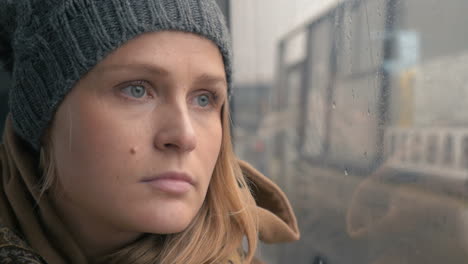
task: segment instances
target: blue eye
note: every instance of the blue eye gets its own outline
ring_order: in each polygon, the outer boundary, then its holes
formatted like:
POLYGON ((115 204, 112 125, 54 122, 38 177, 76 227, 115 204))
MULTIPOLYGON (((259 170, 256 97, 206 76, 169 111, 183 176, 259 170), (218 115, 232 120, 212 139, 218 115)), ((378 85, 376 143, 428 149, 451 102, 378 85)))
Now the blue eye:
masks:
POLYGON ((136 98, 141 98, 145 97, 147 93, 146 88, 140 85, 131 85, 129 86, 128 86, 123 89, 122 89, 126 95, 136 98))
POLYGON ((197 103, 202 107, 206 107, 210 102, 210 97, 208 95, 204 94, 197 97, 197 103))

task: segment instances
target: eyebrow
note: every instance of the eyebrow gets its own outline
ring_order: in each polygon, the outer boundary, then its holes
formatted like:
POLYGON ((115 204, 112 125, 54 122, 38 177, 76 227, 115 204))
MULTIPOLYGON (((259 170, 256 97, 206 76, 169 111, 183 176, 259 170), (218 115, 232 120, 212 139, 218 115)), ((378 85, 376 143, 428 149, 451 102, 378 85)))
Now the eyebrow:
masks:
POLYGON ((99 69, 96 69, 100 72, 106 72, 122 70, 127 70, 129 69, 143 71, 160 76, 165 76, 169 75, 169 72, 163 68, 156 65, 152 65, 143 63, 132 63, 128 64, 113 64, 105 66, 103 66, 99 69))
POLYGON ((225 78, 220 76, 205 74, 201 74, 203 75, 198 76, 195 81, 196 84, 210 85, 214 86, 218 85, 227 86, 227 82, 225 78))
MULTIPOLYGON (((169 71, 157 65, 152 64, 140 63, 132 63, 128 64, 113 64, 101 67, 96 70, 102 73, 115 71, 132 69, 133 70, 144 71, 153 75, 164 77, 170 75, 169 71)), ((194 84, 199 85, 216 86, 220 86, 227 87, 227 82, 225 77, 220 75, 214 74, 203 73, 195 79, 194 84)))

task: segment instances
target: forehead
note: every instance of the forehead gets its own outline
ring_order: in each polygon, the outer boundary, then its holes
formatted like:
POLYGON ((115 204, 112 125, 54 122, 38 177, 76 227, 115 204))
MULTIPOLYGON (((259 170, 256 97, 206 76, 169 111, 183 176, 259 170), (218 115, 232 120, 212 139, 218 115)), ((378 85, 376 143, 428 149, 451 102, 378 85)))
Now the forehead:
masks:
POLYGON ((174 31, 161 31, 159 32, 152 32, 143 34, 129 41, 113 52, 95 67, 99 68, 111 65, 140 64, 147 65, 158 64, 162 66, 161 64, 168 64, 180 62, 196 62, 200 60, 204 61, 203 68, 214 68, 210 70, 215 70, 221 66, 224 72, 224 65, 221 53, 216 45, 211 41, 203 37, 190 33, 174 31))

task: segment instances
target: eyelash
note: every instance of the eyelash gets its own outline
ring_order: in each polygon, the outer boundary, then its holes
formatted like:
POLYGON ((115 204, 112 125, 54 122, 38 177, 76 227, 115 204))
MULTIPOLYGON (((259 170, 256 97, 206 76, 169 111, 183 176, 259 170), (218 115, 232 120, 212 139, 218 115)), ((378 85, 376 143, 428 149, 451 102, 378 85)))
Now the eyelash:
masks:
POLYGON ((138 81, 130 82, 119 88, 119 92, 123 94, 123 99, 131 101, 144 101, 148 100, 148 97, 150 97, 150 99, 154 97, 153 91, 146 86, 150 85, 148 81, 140 80, 138 81), (144 98, 138 99, 140 98, 135 98, 125 94, 123 90, 132 86, 140 86, 144 88, 146 94, 144 98))
POLYGON ((220 101, 218 92, 213 90, 214 91, 204 90, 205 91, 201 92, 194 97, 195 99, 199 96, 204 95, 208 95, 211 101, 210 100, 209 106, 205 107, 200 107, 205 110, 209 110, 213 108, 216 108, 220 102, 218 101, 220 101))
MULTIPOLYGON (((147 96, 148 97, 152 98, 154 96, 150 89, 146 86, 150 84, 148 81, 143 80, 139 80, 137 81, 131 82, 120 88, 119 89, 120 92, 123 93, 123 90, 131 86, 141 86, 145 89, 146 95, 144 99, 133 98, 127 95, 124 95, 124 99, 127 100, 133 101, 148 100, 147 96)), ((210 90, 205 89, 201 93, 197 94, 195 98, 202 95, 207 95, 209 96, 211 101, 210 103, 211 107, 201 107, 202 109, 215 108, 220 102, 220 97, 219 92, 214 89, 210 90)))

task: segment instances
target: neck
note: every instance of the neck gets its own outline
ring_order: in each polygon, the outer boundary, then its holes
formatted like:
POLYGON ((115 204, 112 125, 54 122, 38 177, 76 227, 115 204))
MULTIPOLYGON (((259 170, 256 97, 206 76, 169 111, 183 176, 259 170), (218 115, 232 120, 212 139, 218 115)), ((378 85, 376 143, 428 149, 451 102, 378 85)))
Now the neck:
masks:
POLYGON ((138 239, 143 234, 132 232, 128 232, 114 229, 110 223, 105 223, 101 221, 100 217, 92 214, 83 210, 77 206, 69 199, 67 199, 66 195, 60 195, 53 195, 52 200, 58 214, 70 232, 77 244, 81 248, 88 259, 95 259, 112 253, 138 239))

